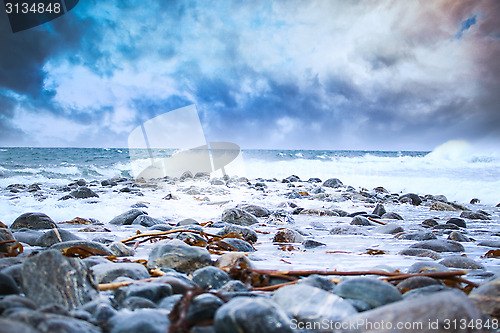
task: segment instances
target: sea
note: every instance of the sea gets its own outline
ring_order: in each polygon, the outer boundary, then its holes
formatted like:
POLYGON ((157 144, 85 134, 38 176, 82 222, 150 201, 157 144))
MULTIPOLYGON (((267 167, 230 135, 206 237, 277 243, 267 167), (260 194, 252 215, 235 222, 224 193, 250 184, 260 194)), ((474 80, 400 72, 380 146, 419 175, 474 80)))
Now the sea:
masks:
MULTIPOLYGON (((345 185, 369 189, 382 186, 392 193, 411 192, 422 194, 445 195, 449 200, 467 204, 471 199, 478 198, 482 204, 495 205, 500 202, 500 155, 494 152, 475 152, 473 147, 462 142, 450 142, 430 151, 373 151, 351 150, 243 150, 234 161, 225 166, 224 170, 227 174, 252 179, 281 179, 294 174, 304 180, 315 177, 324 180, 331 178, 339 178, 345 185)), ((142 154, 132 153, 126 148, 25 148, 0 148, 0 189, 12 184, 23 184, 64 185, 71 181, 82 178, 88 181, 109 179, 113 177, 134 177, 134 171, 149 162, 146 151, 142 154)), ((161 150, 159 156, 170 157, 176 151, 170 150, 161 150)), ((216 170, 211 176, 222 176, 221 170, 216 170)))

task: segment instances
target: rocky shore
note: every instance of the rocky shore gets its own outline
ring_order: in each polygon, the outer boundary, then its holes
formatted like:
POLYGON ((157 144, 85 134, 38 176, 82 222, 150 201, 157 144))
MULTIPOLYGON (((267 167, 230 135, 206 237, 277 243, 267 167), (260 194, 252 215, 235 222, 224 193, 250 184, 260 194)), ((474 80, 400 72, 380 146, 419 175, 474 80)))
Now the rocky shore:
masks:
POLYGON ((151 181, 117 178, 100 181, 76 180, 64 186, 41 184, 13 184, 0 190, 0 199, 11 207, 10 216, 0 218, 0 332, 255 332, 494 332, 500 330, 500 207, 481 205, 472 193, 470 203, 451 202, 441 194, 391 193, 383 187, 369 189, 352 187, 335 178, 302 180, 293 175, 283 179, 247 179, 243 177, 211 178, 207 175, 186 173, 180 178, 151 181))

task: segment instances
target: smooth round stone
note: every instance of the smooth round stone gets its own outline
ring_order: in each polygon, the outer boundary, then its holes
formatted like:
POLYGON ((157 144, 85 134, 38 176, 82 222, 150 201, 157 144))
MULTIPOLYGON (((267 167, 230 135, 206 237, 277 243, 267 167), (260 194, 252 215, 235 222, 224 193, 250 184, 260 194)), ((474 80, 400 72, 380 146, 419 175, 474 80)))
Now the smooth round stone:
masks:
POLYGON ((37 229, 50 229, 57 228, 57 226, 54 222, 50 217, 43 213, 26 213, 21 215, 14 221, 10 227, 12 229, 19 229, 23 228, 39 230, 37 229))
POLYGON ((460 229, 457 225, 453 223, 448 223, 450 224, 443 224, 437 225, 434 227, 432 228, 435 230, 458 230, 460 229))
POLYGON ((1 273, 6 275, 14 279, 15 283, 19 286, 21 285, 22 273, 22 263, 18 263, 20 264, 15 264, 7 267, 0 270, 1 273))
POLYGON ((34 310, 37 308, 36 304, 30 299, 25 296, 15 295, 4 295, 0 300, 0 315, 4 315, 4 312, 9 309, 13 309, 18 308, 34 310))
POLYGON ((373 226, 374 224, 367 218, 363 216, 359 216, 359 215, 353 218, 350 224, 352 225, 367 226, 373 226))
POLYGON ((69 195, 77 199, 83 199, 95 197, 99 198, 99 195, 97 194, 89 188, 84 186, 83 186, 71 192, 70 193, 69 195))
POLYGON ((36 244, 38 246, 45 247, 49 247, 57 243, 63 242, 67 241, 82 240, 80 237, 69 231, 62 229, 53 229, 46 232, 37 239, 36 244))
POLYGON ((471 242, 471 239, 460 232, 458 231, 454 231, 450 233, 448 237, 448 240, 451 240, 459 242, 471 242))
POLYGON ((252 263, 244 253, 238 253, 232 252, 234 253, 228 253, 224 254, 218 258, 215 264, 215 267, 228 269, 235 268, 237 269, 242 268, 248 268, 252 269, 253 267, 252 263))
POLYGON ((58 317, 60 316, 47 319, 37 325, 37 329, 41 332, 45 333, 58 332, 70 332, 93 333, 101 333, 101 329, 83 320, 80 320, 68 317, 58 317))
POLYGON ((218 289, 218 291, 223 293, 234 292, 244 292, 249 291, 249 288, 242 282, 238 280, 230 280, 218 289))
POLYGON ((483 246, 496 248, 500 248, 500 241, 498 240, 484 240, 477 243, 478 246, 483 246))
POLYGON ((408 193, 399 197, 400 202, 401 201, 404 199, 409 199, 409 203, 410 203, 415 206, 419 206, 422 202, 422 199, 416 194, 412 193, 408 193))
POLYGON ((442 283, 438 280, 430 277, 422 276, 414 276, 416 277, 411 277, 406 279, 402 281, 396 286, 398 290, 402 293, 404 293, 411 290, 420 288, 432 285, 442 285, 442 283))
POLYGON ((324 187, 335 188, 339 188, 344 186, 344 185, 339 179, 335 178, 332 178, 325 180, 322 185, 324 187))
POLYGON ((38 239, 45 233, 41 232, 43 231, 30 229, 22 228, 24 229, 20 229, 16 230, 13 234, 13 237, 19 242, 20 242, 31 245, 32 246, 38 246, 38 239))
POLYGON ((115 254, 111 252, 109 248, 108 248, 104 245, 98 242, 93 241, 81 240, 75 240, 71 241, 66 241, 58 243, 55 244, 49 247, 49 249, 54 250, 61 250, 70 248, 76 246, 81 246, 86 247, 97 250, 106 254, 107 255, 113 255, 115 254))
POLYGON ((394 212, 388 212, 384 214, 383 214, 381 218, 384 219, 391 219, 400 220, 404 220, 402 216, 394 212))
POLYGON ((0 252, 7 253, 8 251, 8 247, 13 245, 17 242, 16 241, 13 235, 9 229, 4 228, 0 228, 0 241, 3 242, 7 242, 3 244, 0 244, 0 252))
POLYGON ((460 293, 464 293, 455 288, 449 288, 442 284, 433 284, 435 285, 430 285, 410 290, 402 295, 404 300, 425 296, 424 297, 434 294, 438 292, 446 291, 450 291, 460 293))
POLYGON ((463 211, 460 216, 461 217, 473 220, 490 220, 492 219, 485 214, 480 212, 463 211))
POLYGON ((466 269, 484 269, 484 266, 470 258, 462 256, 451 256, 447 257, 439 262, 440 264, 445 266, 448 267, 466 269))
POLYGON ((212 264, 210 253, 204 248, 190 246, 179 240, 175 239, 167 242, 159 242, 152 250, 149 255, 148 264, 148 268, 152 269, 157 268, 171 268, 184 273, 190 273, 195 271, 196 269, 207 266, 212 264))
POLYGON ((169 231, 173 229, 173 227, 168 224, 164 223, 160 223, 162 224, 157 224, 153 226, 150 227, 149 230, 165 231, 169 231))
POLYGON ((246 226, 258 223, 258 221, 255 216, 241 209, 235 208, 231 208, 233 209, 228 209, 223 212, 222 216, 222 220, 223 222, 246 226))
POLYGON ((451 218, 445 223, 448 224, 453 224, 459 227, 465 228, 467 227, 466 224, 465 220, 464 220, 460 218, 451 218))
MULTIPOLYGON (((393 332, 434 332, 439 333, 458 332, 458 330, 447 328, 443 325, 443 320, 446 319, 457 323, 461 321, 474 323, 481 319, 481 315, 477 309, 473 306, 466 296, 460 293, 451 291, 446 291, 423 297, 413 298, 391 304, 369 311, 363 312, 348 318, 342 323, 343 327, 347 327, 341 332, 382 332, 386 333, 393 332), (410 329, 395 329, 401 323, 408 323, 410 329), (373 327, 375 323, 385 323, 382 328, 374 330, 373 327), (430 323, 439 322, 435 329, 429 327, 430 323), (360 323, 354 327, 348 325, 351 323, 360 323)), ((466 329, 459 332, 479 332, 479 330, 472 330, 466 329)))
POLYGON ((476 306, 481 312, 497 318, 500 318, 500 276, 493 279, 484 282, 477 288, 472 290, 469 296, 469 298, 476 306))
POLYGON ((239 252, 254 252, 255 250, 251 244, 243 240, 236 238, 227 238, 223 239, 223 242, 231 246, 239 252))
POLYGON ((273 238, 273 243, 300 243, 304 241, 304 239, 302 235, 296 231, 291 229, 282 229, 277 231, 273 238))
POLYGON ((384 215, 386 212, 385 208, 382 203, 381 205, 379 202, 375 208, 372 213, 372 214, 377 215, 380 217, 384 215))
POLYGON ((121 257, 134 256, 135 252, 136 251, 132 248, 127 246, 121 242, 117 241, 115 241, 109 245, 109 250, 111 250, 117 257, 121 257))
POLYGON ((158 307, 155 303, 148 299, 142 297, 134 296, 130 296, 122 301, 121 304, 121 309, 128 309, 133 311, 137 309, 149 308, 153 309, 158 307))
POLYGON ((325 277, 318 275, 311 275, 307 277, 300 279, 297 284, 304 284, 321 289, 326 291, 330 291, 334 290, 335 286, 335 284, 329 279, 325 277))
POLYGON ((266 217, 270 215, 271 213, 268 209, 257 205, 247 204, 240 204, 235 207, 243 210, 257 217, 266 217))
POLYGON ((253 230, 249 228, 232 224, 228 224, 224 226, 224 228, 217 234, 223 236, 228 234, 231 232, 233 232, 237 233, 243 237, 245 241, 252 242, 256 242, 258 237, 257 238, 257 233, 253 230))
POLYGON ((396 234, 402 232, 404 232, 404 230, 400 225, 393 223, 387 223, 389 224, 379 226, 374 229, 373 232, 385 234, 396 234))
POLYGON ((407 273, 419 273, 425 271, 427 271, 445 272, 450 270, 445 266, 434 262, 426 261, 418 261, 412 265, 408 268, 407 273))
POLYGON ((349 225, 345 225, 341 226, 335 227, 330 230, 330 234, 335 235, 358 235, 367 236, 370 234, 361 228, 361 227, 349 225))
POLYGON ((215 332, 220 333, 253 332, 293 333, 290 325, 291 319, 284 311, 284 310, 275 303, 262 297, 235 297, 218 309, 215 315, 214 322, 215 332))
POLYGON ((187 218, 180 221, 176 224, 176 226, 180 226, 195 225, 199 225, 199 222, 194 219, 191 218, 187 218))
POLYGON ((159 304, 158 307, 167 311, 170 313, 174 307, 176 303, 178 303, 181 299, 184 296, 181 294, 174 294, 176 295, 169 296, 162 299, 159 304))
POLYGON ((3 273, 0 273, 0 296, 8 295, 13 294, 19 294, 19 288, 15 280, 10 276, 3 273))
POLYGON ((299 215, 305 215, 324 216, 341 216, 336 212, 328 209, 322 208, 318 208, 314 209, 300 209, 299 215))
POLYGON ((441 259, 441 255, 435 251, 426 249, 410 248, 408 249, 403 250, 398 254, 403 255, 421 257, 428 257, 435 260, 441 259))
POLYGON ((194 297, 190 306, 185 320, 189 323, 194 323, 201 322, 209 320, 213 320, 216 312, 224 303, 220 298, 216 296, 211 294, 206 293, 194 297))
POLYGON ((206 290, 218 289, 231 279, 229 275, 225 272, 218 268, 212 266, 208 266, 199 269, 192 273, 192 278, 193 282, 194 282, 203 289, 206 290))
POLYGON ((64 256, 59 251, 47 250, 26 259, 23 264, 22 271, 22 290, 24 294, 35 302, 38 306, 50 303, 59 304, 69 309, 73 309, 97 297, 98 291, 91 274, 87 267, 81 260, 64 256))
POLYGON ((320 323, 324 321, 329 321, 338 322, 357 312, 350 304, 340 297, 324 290, 307 284, 297 284, 283 287, 277 290, 272 297, 272 300, 282 307, 288 314, 300 322, 309 323, 320 323))
POLYGON ((420 242, 415 244, 410 247, 413 248, 420 248, 433 250, 437 252, 464 252, 465 250, 461 244, 457 242, 446 240, 437 239, 435 240, 429 240, 420 242))
POLYGON ((109 223, 115 225, 131 225, 135 219, 139 216, 144 214, 147 215, 147 212, 137 209, 132 209, 117 216, 112 219, 109 223))
POLYGON ((458 211, 458 209, 451 205, 444 202, 434 202, 430 207, 429 209, 431 210, 438 211, 458 211))
POLYGON ((0 318, 0 330, 1 332, 10 333, 39 333, 39 331, 24 323, 3 318, 0 318))
POLYGON ((422 226, 426 227, 427 228, 437 226, 439 223, 434 219, 427 219, 422 222, 422 226))
POLYGON ((106 263, 92 266, 91 269, 95 277, 96 281, 100 284, 113 282, 116 278, 121 277, 127 277, 136 280, 146 279, 150 277, 148 270, 142 265, 137 263, 106 263))
POLYGON ((165 221, 156 218, 150 217, 151 216, 144 214, 142 214, 138 216, 133 220, 132 225, 141 225, 145 227, 152 227, 156 225, 163 224, 164 222, 165 221))
POLYGON ((158 283, 164 283, 169 284, 172 288, 173 294, 184 294, 188 290, 197 287, 196 283, 195 283, 189 278, 185 275, 177 272, 176 271, 172 271, 154 281, 158 283))
POLYGON ((163 333, 167 332, 170 325, 170 322, 166 313, 160 309, 138 309, 134 311, 124 310, 119 311, 116 315, 109 319, 109 323, 111 327, 110 333, 163 333))
POLYGON ((342 281, 335 288, 334 293, 340 297, 358 299, 365 302, 373 308, 379 307, 379 306, 401 300, 401 294, 397 288, 386 282, 371 278, 361 277, 358 278, 354 278, 342 281))
POLYGON ((411 240, 422 241, 434 239, 437 239, 436 235, 430 232, 411 232, 413 233, 408 233, 402 234, 397 236, 398 239, 411 240))
POLYGON ((326 246, 326 244, 324 243, 322 243, 312 239, 307 239, 301 243, 307 249, 311 249, 316 248, 322 246, 326 246))
POLYGON ((114 291, 114 299, 118 304, 122 303, 126 299, 133 297, 139 297, 147 299, 155 303, 168 296, 172 295, 172 287, 168 284, 162 283, 162 284, 153 282, 145 283, 137 282, 139 283, 133 283, 128 286, 119 288, 114 291))

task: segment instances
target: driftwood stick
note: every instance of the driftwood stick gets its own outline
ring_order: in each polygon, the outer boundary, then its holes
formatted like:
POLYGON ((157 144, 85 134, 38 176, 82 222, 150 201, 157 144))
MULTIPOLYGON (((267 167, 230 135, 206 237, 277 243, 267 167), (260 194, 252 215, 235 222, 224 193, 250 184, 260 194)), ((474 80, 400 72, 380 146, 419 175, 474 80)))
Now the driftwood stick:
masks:
POLYGON ((274 291, 280 288, 285 286, 292 285, 296 284, 299 280, 294 280, 296 281, 292 281, 284 283, 269 286, 257 288, 252 288, 252 291, 274 291))
POLYGON ((221 236, 209 234, 202 231, 193 230, 185 229, 173 229, 175 230, 171 230, 162 232, 150 233, 138 234, 121 241, 122 243, 126 243, 139 238, 148 237, 153 237, 162 236, 174 233, 183 232, 187 232, 201 234, 206 235, 212 237, 221 237, 221 236))
POLYGON ((158 269, 154 269, 150 271, 150 274, 155 275, 157 276, 155 277, 141 280, 129 281, 119 282, 100 284, 98 285, 98 289, 101 291, 115 290, 121 287, 127 286, 133 283, 138 282, 151 282, 155 280, 159 277, 166 275, 166 273, 158 269))
POLYGON ((373 222, 384 225, 387 225, 387 223, 380 221, 377 220, 373 218, 369 217, 366 218, 373 222))

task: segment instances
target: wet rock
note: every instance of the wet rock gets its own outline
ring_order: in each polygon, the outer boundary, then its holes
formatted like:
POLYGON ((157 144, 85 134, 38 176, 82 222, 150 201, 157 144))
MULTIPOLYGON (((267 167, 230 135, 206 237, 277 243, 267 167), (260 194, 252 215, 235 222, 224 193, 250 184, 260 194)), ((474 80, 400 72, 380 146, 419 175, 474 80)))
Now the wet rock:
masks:
POLYGON ((251 242, 253 243, 257 241, 257 233, 253 230, 249 228, 240 226, 233 224, 228 224, 217 234, 223 236, 235 231, 237 233, 243 237, 245 241, 251 242))
POLYGON ((430 232, 410 232, 412 233, 408 233, 402 234, 397 236, 398 239, 410 240, 423 241, 428 240, 437 239, 436 235, 430 232))
POLYGON ((461 213, 460 217, 461 217, 473 220, 491 220, 491 218, 485 214, 481 212, 477 212, 465 211, 461 213))
POLYGON ((251 262, 248 258, 244 253, 226 253, 219 257, 215 263, 215 267, 228 269, 233 268, 254 268, 251 262))
POLYGON ((9 332, 16 333, 39 333, 39 331, 24 323, 7 319, 3 318, 0 318, 0 323, 1 331, 7 333, 11 333, 9 332))
POLYGON ((110 318, 109 323, 112 328, 110 329, 110 333, 162 333, 167 332, 170 325, 170 322, 167 315, 163 310, 157 309, 138 309, 134 311, 124 310, 119 311, 116 315, 110 318))
POLYGON ((211 294, 206 293, 194 297, 190 306, 185 320, 189 323, 197 323, 210 320, 213 320, 216 312, 224 303, 220 298, 216 296, 211 294))
POLYGON ((19 288, 15 280, 10 276, 3 273, 0 273, 0 296, 15 294, 19 294, 19 288))
POLYGON ((209 252, 204 248, 190 246, 179 240, 175 239, 167 242, 159 242, 152 250, 149 255, 148 268, 152 269, 157 268, 171 268, 184 273, 189 273, 193 272, 197 269, 212 264, 209 252))
POLYGON ((83 186, 81 187, 80 187, 76 190, 72 191, 69 195, 77 199, 83 199, 95 197, 99 198, 99 195, 97 194, 89 188, 84 186, 83 186))
POLYGON ((284 210, 277 210, 270 215, 267 220, 268 223, 274 225, 282 225, 291 224, 295 223, 294 219, 291 214, 284 210))
POLYGON ((283 183, 299 182, 301 181, 299 177, 295 175, 290 175, 292 176, 289 176, 283 179, 282 182, 283 183))
POLYGON ((66 332, 96 333, 100 333, 101 331, 99 328, 85 321, 61 316, 53 316, 37 325, 38 330, 43 333, 66 332))
POLYGON ((430 206, 430 210, 439 211, 457 211, 460 210, 451 205, 444 202, 435 202, 430 206))
POLYGON ((153 227, 153 226, 165 223, 165 221, 156 218, 150 217, 151 216, 145 214, 141 214, 134 219, 132 223, 134 225, 140 225, 150 228, 148 227, 153 227))
POLYGON ((311 177, 313 178, 309 178, 307 182, 312 183, 321 183, 322 181, 321 179, 316 177, 311 177))
POLYGON ((68 241, 81 240, 81 238, 69 231, 62 229, 53 229, 46 232, 37 239, 36 244, 38 246, 45 247, 49 247, 57 243, 68 241))
POLYGON ((121 305, 121 309, 128 309, 133 311, 137 309, 143 309, 147 308, 152 309, 158 308, 158 307, 155 303, 148 299, 141 297, 133 296, 131 296, 122 301, 121 305))
POLYGON ((427 219, 422 222, 422 226, 427 227, 425 228, 437 226, 439 223, 434 219, 427 219))
POLYGON ((431 271, 442 272, 449 271, 449 269, 445 266, 434 262, 426 261, 418 261, 412 265, 408 268, 407 273, 419 273, 425 271, 431 271))
MULTIPOLYGON (((470 322, 475 322, 481 318, 480 314, 474 306, 468 301, 467 297, 459 293, 446 291, 427 296, 397 302, 369 311, 364 312, 350 317, 343 323, 346 328, 341 332, 372 332, 385 333, 394 332, 397 325, 401 323, 409 325, 407 329, 399 329, 400 332, 432 332, 441 333, 450 332, 450 328, 445 328, 443 320, 446 319, 457 323, 461 321, 470 322), (355 327, 349 327, 349 323, 361 323, 355 327), (386 324, 381 326, 372 324, 384 322, 386 324), (436 323, 435 327, 428 327, 432 324, 436 323)), ((462 332, 480 332, 480 329, 467 329, 462 332)))
POLYGON ((422 276, 415 276, 406 279, 397 284, 397 288, 401 293, 405 293, 408 291, 433 285, 444 285, 438 280, 430 277, 422 276))
POLYGON ((199 222, 194 219, 190 218, 187 218, 180 221, 175 225, 178 226, 182 226, 195 225, 199 225, 199 222))
POLYGON ((484 269, 484 266, 470 258, 462 256, 454 255, 456 256, 451 256, 447 257, 439 262, 442 265, 449 267, 465 269, 484 269))
POLYGON ((113 252, 117 257, 121 257, 134 256, 135 252, 136 251, 132 248, 122 243, 123 242, 115 241, 117 242, 112 242, 109 246, 109 250, 113 252))
POLYGON ((463 246, 460 243, 448 240, 434 239, 436 240, 429 240, 420 242, 415 244, 410 247, 413 248, 417 248, 428 249, 433 250, 437 252, 464 252, 465 250, 463 246))
POLYGON ((382 216, 386 213, 385 207, 381 204, 379 202, 375 208, 372 213, 373 214, 377 215, 381 217, 382 216))
POLYGON ((101 182, 101 186, 107 186, 111 187, 119 185, 118 184, 117 182, 110 180, 104 180, 102 181, 101 182))
POLYGON ((94 241, 80 240, 74 240, 72 241, 66 241, 54 244, 48 249, 57 250, 61 250, 70 248, 76 246, 89 247, 87 248, 93 249, 97 251, 102 252, 102 255, 111 255, 115 254, 113 253, 104 245, 100 243, 94 241))
POLYGON ((4 228, 0 228, 0 243, 0 252, 6 253, 8 252, 8 248, 16 243, 16 241, 13 235, 9 229, 4 228))
POLYGON ((333 322, 339 322, 351 315, 358 313, 349 303, 338 296, 321 289, 305 284, 295 284, 297 285, 286 286, 277 290, 272 297, 272 300, 282 307, 287 313, 301 323, 320 323, 324 321, 333 322))
POLYGON ((164 223, 160 224, 157 224, 149 228, 149 230, 167 231, 171 230, 174 228, 168 224, 164 223))
POLYGON ((226 238, 222 241, 227 244, 231 247, 232 250, 235 250, 239 252, 254 252, 255 250, 250 243, 247 242, 243 240, 236 238, 226 238))
POLYGON ((402 232, 404 232, 404 230, 400 225, 393 223, 387 223, 389 224, 379 226, 374 229, 373 231, 378 233, 387 234, 396 234, 402 232))
POLYGON ((131 284, 128 286, 117 289, 114 292, 114 300, 119 304, 131 297, 139 297, 150 300, 150 301, 155 303, 158 302, 164 298, 169 296, 173 293, 172 287, 168 284, 153 282, 146 283, 144 282, 137 282, 131 284))
POLYGON ((212 185, 225 185, 225 182, 220 179, 215 178, 211 180, 210 183, 212 185))
POLYGON ((263 298, 257 297, 235 297, 217 310, 214 320, 214 326, 217 333, 254 332, 292 333, 290 326, 291 319, 284 311, 273 302, 263 298))
POLYGON ((273 242, 276 243, 300 243, 305 240, 304 239, 301 234, 294 230, 288 229, 282 229, 277 232, 273 238, 273 242))
POLYGON ((208 266, 199 269, 193 272, 192 280, 200 287, 205 290, 218 289, 231 279, 227 273, 218 268, 212 266, 208 266))
POLYGON ((241 204, 236 206, 236 208, 241 209, 257 217, 266 217, 270 215, 271 213, 269 210, 263 207, 257 205, 245 204, 241 204))
POLYGON ((322 186, 332 188, 339 188, 344 186, 342 182, 339 179, 335 178, 330 178, 323 182, 322 186))
POLYGON ((464 293, 455 288, 451 288, 444 286, 446 285, 438 284, 433 284, 435 285, 431 285, 410 290, 403 295, 403 299, 407 300, 417 298, 419 297, 432 295, 438 292, 447 291, 449 291, 464 294, 464 293))
POLYGON ((478 246, 484 246, 496 248, 500 248, 500 240, 484 240, 477 243, 478 246))
POLYGON ((448 224, 441 224, 434 227, 432 228, 435 230, 460 230, 460 228, 455 224, 452 223, 448 224))
POLYGON ((394 212, 389 212, 387 213, 383 214, 381 218, 386 219, 387 219, 404 220, 402 216, 394 212))
POLYGON ((445 223, 448 224, 453 224, 459 227, 465 228, 467 227, 466 224, 465 220, 458 218, 451 218, 445 223))
POLYGON ((333 292, 340 297, 360 300, 368 304, 372 309, 383 305, 401 300, 401 293, 394 286, 389 283, 373 278, 360 277, 345 280, 339 283, 333 292))
POLYGON ((363 216, 357 215, 359 216, 356 216, 352 219, 350 224, 352 225, 367 226, 373 226, 374 224, 367 218, 363 216))
POLYGON ((231 208, 233 209, 228 209, 223 212, 222 217, 222 221, 225 222, 240 225, 246 226, 258 223, 258 221, 255 216, 241 209, 235 208, 231 208))
POLYGON ((368 233, 360 227, 348 225, 345 225, 341 226, 335 227, 330 230, 330 234, 335 235, 363 235, 367 237, 368 233))
POLYGON ((136 218, 141 215, 146 214, 146 215, 148 214, 144 211, 137 209, 133 209, 128 211, 117 216, 110 221, 109 222, 110 224, 119 225, 131 225, 136 218))
POLYGON ((150 277, 148 270, 142 265, 137 263, 110 263, 108 264, 98 264, 91 267, 91 269, 95 277, 95 280, 100 284, 113 282, 116 278, 121 277, 127 277, 136 280, 146 279, 150 277))
POLYGON ((167 311, 170 313, 175 305, 183 296, 182 294, 177 294, 170 296, 166 297, 160 301, 158 307, 167 311))
POLYGON ((452 231, 449 235, 448 239, 453 241, 462 242, 471 242, 471 239, 460 232, 458 231, 452 231))
POLYGON ((23 243, 28 244, 32 246, 37 246, 37 242, 40 237, 44 234, 43 231, 30 229, 22 228, 24 229, 16 229, 13 235, 16 240, 23 243))
POLYGON ((500 318, 500 276, 495 278, 481 283, 479 287, 475 289, 469 294, 469 298, 474 305, 482 312, 496 318, 500 318))
POLYGON ((337 212, 323 208, 318 208, 316 209, 301 209, 300 213, 298 214, 305 215, 326 216, 340 216, 337 212))
POLYGON ((219 292, 244 292, 249 290, 247 286, 242 282, 238 280, 230 280, 218 289, 219 292))
POLYGON ((422 202, 422 199, 416 194, 412 193, 408 193, 399 197, 400 202, 404 202, 404 198, 405 199, 409 200, 409 203, 415 206, 419 206, 422 202))
POLYGON ((398 253, 401 255, 413 256, 420 257, 428 257, 435 260, 441 259, 441 255, 438 253, 432 250, 415 248, 411 248, 409 249, 405 249, 398 253))
POLYGON ((57 226, 54 222, 50 217, 43 213, 26 213, 21 215, 14 221, 10 227, 12 229, 20 229, 24 228, 31 229, 50 229, 57 228, 57 226))
POLYGON ((301 243, 307 249, 311 249, 322 246, 326 246, 326 244, 312 239, 307 239, 301 243))
POLYGON ((335 286, 335 284, 329 279, 323 276, 317 275, 310 275, 310 276, 300 279, 297 284, 304 284, 324 290, 330 292, 334 290, 335 286))
POLYGON ((98 293, 97 287, 91 274, 86 265, 82 263, 79 259, 65 257, 58 251, 47 250, 36 255, 28 258, 24 261, 22 269, 22 292, 40 306, 51 303, 55 303, 63 306, 69 309, 73 309, 97 297, 98 293))

